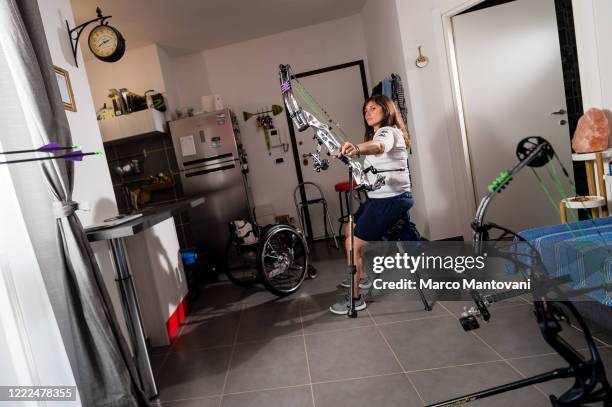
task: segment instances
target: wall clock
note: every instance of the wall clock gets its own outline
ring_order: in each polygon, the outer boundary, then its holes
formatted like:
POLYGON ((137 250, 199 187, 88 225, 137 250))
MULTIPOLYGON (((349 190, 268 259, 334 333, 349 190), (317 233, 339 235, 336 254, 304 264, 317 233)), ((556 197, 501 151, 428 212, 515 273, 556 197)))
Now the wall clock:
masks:
POLYGON ((125 40, 119 31, 113 27, 107 24, 101 24, 92 29, 89 35, 88 42, 89 48, 95 57, 105 62, 116 62, 123 56, 126 48, 125 45, 125 40))
POLYGON ((97 17, 71 29, 67 19, 66 23, 76 66, 78 67, 77 57, 78 43, 80 37, 84 29, 91 23, 99 22, 99 24, 91 30, 88 39, 89 50, 99 59, 106 62, 116 62, 124 55, 126 48, 125 40, 121 33, 115 28, 109 25, 106 20, 111 18, 111 16, 104 16, 99 8, 96 8, 97 17))

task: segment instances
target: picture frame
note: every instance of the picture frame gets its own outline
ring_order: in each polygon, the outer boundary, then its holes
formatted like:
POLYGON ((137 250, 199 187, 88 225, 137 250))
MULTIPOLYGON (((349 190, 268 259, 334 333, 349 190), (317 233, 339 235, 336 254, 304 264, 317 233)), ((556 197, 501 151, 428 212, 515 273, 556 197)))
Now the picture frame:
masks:
POLYGON ((77 110, 73 92, 70 80, 68 71, 59 67, 54 66, 54 72, 57 79, 61 97, 65 110, 76 112, 77 110))

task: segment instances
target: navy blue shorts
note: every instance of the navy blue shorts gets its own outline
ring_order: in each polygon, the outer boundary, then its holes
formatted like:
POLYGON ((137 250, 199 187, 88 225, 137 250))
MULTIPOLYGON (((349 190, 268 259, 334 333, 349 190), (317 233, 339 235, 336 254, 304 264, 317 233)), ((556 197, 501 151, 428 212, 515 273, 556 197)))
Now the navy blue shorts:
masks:
POLYGON ((355 226, 354 231, 354 235, 358 238, 365 241, 380 241, 392 227, 396 225, 400 219, 404 219, 408 224, 409 220, 409 210, 413 205, 413 200, 410 194, 407 192, 397 196, 386 198, 368 199, 360 207, 354 215, 355 226))

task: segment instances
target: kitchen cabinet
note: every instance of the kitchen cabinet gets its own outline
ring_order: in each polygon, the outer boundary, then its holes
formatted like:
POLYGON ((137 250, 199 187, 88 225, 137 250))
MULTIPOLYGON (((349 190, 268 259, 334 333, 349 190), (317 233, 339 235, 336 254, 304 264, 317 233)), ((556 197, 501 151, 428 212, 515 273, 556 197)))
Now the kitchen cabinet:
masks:
POLYGON ((146 134, 159 133, 167 133, 167 125, 165 119, 165 114, 154 109, 147 109, 141 111, 105 119, 98 121, 103 141, 107 142, 146 134))

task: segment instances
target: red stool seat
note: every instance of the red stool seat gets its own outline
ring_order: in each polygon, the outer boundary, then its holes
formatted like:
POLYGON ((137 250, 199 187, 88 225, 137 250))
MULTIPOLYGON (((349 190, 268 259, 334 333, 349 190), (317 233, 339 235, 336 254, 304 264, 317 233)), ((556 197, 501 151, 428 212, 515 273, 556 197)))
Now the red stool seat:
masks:
MULTIPOLYGON (((340 237, 342 234, 342 228, 343 224, 348 222, 348 212, 350 195, 349 182, 345 181, 336 184, 334 188, 336 192, 338 192, 340 210, 339 227, 338 236, 340 237), (344 211, 346 206, 346 212, 344 211)), ((353 188, 357 188, 357 183, 353 179, 353 188)), ((361 201, 361 191, 358 191, 359 200, 361 201)))
MULTIPOLYGON (((344 181, 346 182, 341 182, 336 184, 335 187, 334 186, 336 192, 345 192, 349 191, 349 185, 348 181, 344 181)), ((353 188, 357 187, 357 184, 354 180, 353 183, 353 188)))

